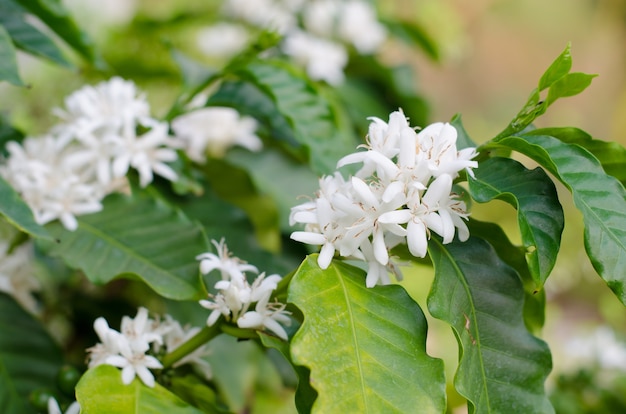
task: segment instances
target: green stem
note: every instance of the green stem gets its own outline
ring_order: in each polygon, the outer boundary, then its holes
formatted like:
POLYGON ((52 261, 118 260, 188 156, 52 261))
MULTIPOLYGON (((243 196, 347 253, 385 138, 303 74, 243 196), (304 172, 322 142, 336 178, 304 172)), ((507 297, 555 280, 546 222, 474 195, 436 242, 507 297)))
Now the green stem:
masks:
POLYGON ((221 333, 220 323, 217 323, 212 326, 205 327, 194 336, 180 346, 164 356, 162 361, 164 369, 171 367, 175 363, 194 351, 221 333))

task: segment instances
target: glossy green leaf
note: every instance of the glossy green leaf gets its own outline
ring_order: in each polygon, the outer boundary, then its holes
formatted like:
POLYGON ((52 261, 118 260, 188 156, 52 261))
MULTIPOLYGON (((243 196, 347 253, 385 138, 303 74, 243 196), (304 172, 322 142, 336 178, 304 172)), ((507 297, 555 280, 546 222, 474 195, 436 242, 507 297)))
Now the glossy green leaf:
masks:
POLYGON ((28 205, 24 202, 16 191, 0 176, 0 215, 4 216, 8 222, 17 228, 33 237, 51 240, 51 237, 45 228, 36 223, 33 214, 28 205))
POLYGON ((429 245, 429 252, 435 268, 435 279, 427 302, 432 316, 450 323, 459 344, 459 364, 454 380, 455 390, 468 399, 469 413, 553 413, 552 408, 544 390, 544 382, 551 369, 551 356, 546 344, 529 333, 524 324, 523 316, 524 296, 523 286, 516 272, 502 261, 490 245, 481 239, 472 237, 463 243, 457 241, 444 245, 434 238, 429 245))
POLYGON ((128 385, 122 384, 121 372, 118 368, 107 365, 100 365, 85 372, 76 388, 76 396, 81 408, 81 413, 90 414, 109 414, 113 413, 134 414, 199 414, 203 411, 189 405, 178 397, 157 383, 153 388, 146 386, 137 377, 128 385))
POLYGON ((541 135, 525 135, 520 137, 510 137, 497 140, 494 144, 508 147, 533 159, 559 179, 572 193, 575 206, 582 212, 585 228, 585 245, 586 251, 595 269, 622 302, 626 304, 626 190, 616 178, 606 174, 598 160, 585 149, 577 145, 565 143, 553 137, 541 135))
POLYGON ((0 25, 3 25, 11 37, 16 47, 26 52, 42 57, 50 59, 52 61, 65 66, 71 66, 60 50, 54 42, 52 38, 42 32, 26 20, 26 14, 24 9, 12 1, 8 0, 0 0, 0 25))
POLYGON ((574 73, 570 73, 557 80, 550 86, 546 100, 546 105, 549 106, 555 101, 560 98, 574 96, 582 92, 590 85, 593 78, 597 76, 578 72, 574 73))
POLYGON ((20 307, 13 298, 0 291, 0 411, 4 414, 28 414, 37 412, 29 401, 29 396, 34 390, 47 389, 54 392, 59 392, 54 389, 56 376, 63 362, 63 358, 60 350, 39 321, 20 307))
POLYGON ((288 121, 293 131, 296 141, 307 148, 310 164, 316 173, 321 174, 331 173, 335 170, 337 161, 343 156, 354 150, 356 146, 351 137, 338 132, 338 121, 329 102, 319 92, 314 85, 299 75, 284 62, 268 60, 266 61, 254 61, 240 68, 236 72, 241 78, 252 83, 272 99, 278 110, 288 121))
POLYGON ((483 222, 474 219, 470 219, 468 223, 470 234, 486 241, 495 249, 500 259, 513 268, 518 274, 523 282, 525 295, 524 306, 524 319, 526 326, 532 333, 536 334, 540 332, 545 322, 546 295, 543 289, 538 290, 535 282, 530 273, 526 259, 526 251, 523 247, 512 244, 502 228, 495 223, 483 222))
POLYGON ((542 91, 549 87, 562 77, 569 73, 572 67, 571 44, 568 44, 562 53, 558 56, 544 73, 540 79, 538 89, 542 91))
POLYGON ((483 203, 496 199, 504 201, 512 205, 518 212, 518 222, 523 244, 527 252, 526 256, 532 277, 535 281, 537 288, 541 288, 554 266, 556 261, 560 246, 561 236, 564 226, 564 217, 563 210, 559 202, 555 186, 543 169, 539 168, 528 170, 521 163, 509 158, 494 157, 481 162, 478 168, 474 170, 475 178, 468 177, 470 194, 474 200, 483 203))
POLYGON ((301 265, 289 286, 289 300, 303 312, 304 322, 291 341, 291 352, 294 363, 310 368, 310 382, 319 394, 313 405, 313 413, 366 413, 412 413, 418 408, 420 413, 442 413, 445 409, 445 383, 442 361, 432 358, 426 354, 426 320, 420 308, 399 285, 378 286, 370 289, 365 287, 365 273, 360 269, 335 261, 325 270, 318 268, 316 255, 310 255, 301 265))
POLYGON ((77 230, 72 232, 67 230, 57 221, 46 226, 48 230, 58 241, 47 246, 51 254, 62 257, 70 267, 81 269, 92 282, 99 284, 106 283, 117 277, 137 277, 147 284, 159 294, 165 297, 178 300, 199 299, 206 295, 199 276, 198 263, 195 258, 199 254, 208 251, 209 247, 202 229, 198 224, 192 222, 179 211, 169 207, 162 202, 139 196, 133 197, 116 194, 105 198, 103 212, 78 217, 79 225, 77 230))
POLYGON ((16 58, 16 52, 12 41, 6 29, 0 24, 0 81, 7 81, 17 86, 25 86, 19 75, 16 58))
POLYGON ((605 140, 594 139, 586 132, 577 128, 569 127, 561 128, 544 128, 531 131, 526 135, 546 135, 554 137, 566 143, 580 145, 594 155, 600 162, 606 173, 615 177, 624 185, 626 185, 626 168, 623 167, 626 165, 626 148, 616 142, 604 141, 605 140))
POLYGON ((57 35, 76 51, 91 63, 102 64, 96 54, 91 39, 79 28, 67 9, 60 0, 14 0, 38 18, 44 23, 57 35))

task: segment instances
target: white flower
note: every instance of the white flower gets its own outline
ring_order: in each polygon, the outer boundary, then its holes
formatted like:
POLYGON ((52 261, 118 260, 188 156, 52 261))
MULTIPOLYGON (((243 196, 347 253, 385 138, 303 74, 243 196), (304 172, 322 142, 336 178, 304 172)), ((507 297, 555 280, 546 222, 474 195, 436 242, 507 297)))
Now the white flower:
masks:
POLYGON ((255 133, 258 124, 253 118, 246 116, 241 116, 235 109, 226 107, 206 107, 179 116, 172 121, 172 129, 177 139, 182 141, 182 146, 190 159, 203 164, 208 153, 215 157, 223 157, 226 151, 234 145, 239 145, 251 151, 259 151, 262 147, 262 142, 255 133))
POLYGON ((107 357, 104 363, 110 365, 122 368, 122 382, 126 385, 130 384, 137 375, 143 383, 149 387, 154 387, 155 381, 154 377, 149 369, 163 369, 162 364, 153 356, 145 354, 149 349, 149 347, 138 348, 136 342, 134 345, 130 343, 127 337, 122 335, 118 339, 119 354, 107 357))
POLYGON ((471 168, 477 168, 477 162, 470 159, 477 155, 474 148, 468 148, 459 152, 458 153, 456 145, 457 137, 457 131, 453 126, 447 123, 436 123, 428 126, 418 133, 418 141, 422 152, 429 155, 426 160, 428 167, 433 176, 437 177, 441 174, 448 174, 455 178, 460 170, 467 169, 471 174, 471 168))
POLYGON ((38 309, 38 305, 32 293, 39 291, 41 287, 38 279, 33 275, 34 269, 32 265, 33 261, 33 247, 32 242, 25 243, 9 251, 11 246, 8 241, 4 239, 0 239, 0 292, 4 292, 9 294, 25 309, 32 313, 37 313, 38 309))
MULTIPOLYGON (((58 403, 54 397, 50 397, 47 402, 48 414, 63 414, 60 407, 58 403)), ((80 406, 78 402, 74 401, 74 402, 70 404, 64 414, 80 414, 80 406)))
POLYGON ((280 338, 284 340, 288 340, 288 336, 283 326, 289 326, 291 322, 289 315, 291 313, 285 310, 285 305, 280 303, 268 303, 271 291, 258 301, 255 307, 255 311, 248 311, 237 320, 237 324, 240 328, 244 328, 262 330, 266 328, 275 334, 280 338))
POLYGON ((222 238, 219 243, 212 239, 212 244, 216 247, 217 255, 209 252, 198 255, 195 260, 201 260, 200 267, 201 274, 207 274, 214 270, 220 270, 221 274, 222 280, 236 280, 242 283, 245 279, 244 272, 249 272, 258 273, 258 269, 254 266, 246 263, 245 261, 233 256, 229 251, 224 238, 222 238))
POLYGON ((344 4, 338 16, 338 35, 345 41, 354 45, 357 50, 363 54, 368 54, 376 51, 386 38, 386 30, 378 21, 375 11, 370 4, 364 1, 356 0, 350 0, 344 4))
POLYGON ((347 63, 348 57, 346 50, 342 45, 331 41, 316 37, 308 33, 300 31, 291 31, 284 40, 283 49, 284 53, 294 58, 297 63, 304 67, 308 75, 315 80, 322 80, 332 85, 337 85, 342 83, 344 79, 344 75, 343 70, 347 63))
POLYGON ((244 49, 249 39, 249 35, 246 29, 242 26, 224 22, 220 22, 213 26, 201 29, 197 35, 197 43, 201 51, 208 56, 222 57, 227 58, 235 55, 244 49))

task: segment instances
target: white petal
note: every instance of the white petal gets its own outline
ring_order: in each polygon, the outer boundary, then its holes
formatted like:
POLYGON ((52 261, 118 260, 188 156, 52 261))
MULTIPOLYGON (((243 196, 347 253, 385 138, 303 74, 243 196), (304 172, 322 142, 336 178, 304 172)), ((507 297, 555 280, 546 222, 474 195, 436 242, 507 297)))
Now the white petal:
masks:
POLYGON ((410 251, 412 255, 416 257, 421 258, 425 257, 427 250, 427 244, 426 229, 424 223, 421 221, 414 220, 408 223, 407 230, 407 243, 410 251))
POLYGON ((321 245, 326 243, 326 238, 323 234, 309 232, 299 231, 294 231, 290 236, 291 239, 304 243, 308 244, 317 245, 321 245))
POLYGON ((264 326, 268 329, 274 333, 280 338, 286 341, 288 340, 288 337, 286 332, 282 326, 275 320, 271 318, 265 318, 264 322, 264 326))
POLYGON ((148 368, 142 365, 140 365, 136 367, 136 373, 144 384, 149 387, 153 388, 155 384, 154 376, 153 375, 148 368))
POLYGON ((122 382, 126 385, 130 384, 133 380, 134 379, 136 374, 135 369, 132 365, 126 365, 122 370, 122 382))
POLYGON ((404 209, 400 210, 390 211, 382 214, 378 217, 378 221, 381 223, 389 224, 393 223, 397 224, 401 224, 409 222, 413 216, 410 210, 404 209))
POLYGON ((374 232, 373 242, 374 254, 376 259, 381 265, 385 265, 388 263, 389 257, 387 248, 385 244, 383 231, 379 230, 379 231, 374 232))
POLYGON ((262 329, 263 325, 263 316, 259 313, 255 311, 248 311, 237 320, 237 324, 240 328, 249 329, 262 329))
POLYGON ((323 244, 323 246, 319 254, 318 259, 318 264, 321 269, 327 269, 331 262, 335 252, 335 248, 333 244, 329 243, 323 244))

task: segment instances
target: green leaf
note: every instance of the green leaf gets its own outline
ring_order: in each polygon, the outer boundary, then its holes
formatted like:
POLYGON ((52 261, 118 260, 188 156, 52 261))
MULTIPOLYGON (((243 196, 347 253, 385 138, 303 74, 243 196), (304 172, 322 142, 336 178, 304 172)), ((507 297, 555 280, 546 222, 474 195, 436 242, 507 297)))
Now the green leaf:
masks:
POLYGON ((382 22, 392 34, 412 47, 416 46, 420 47, 427 56, 434 61, 440 61, 440 54, 438 46, 429 34, 419 25, 413 22, 405 21, 394 19, 381 19, 382 22))
POLYGON ((34 391, 41 389, 48 389, 54 392, 59 392, 54 389, 57 373, 63 362, 63 358, 59 348, 45 330, 39 321, 20 307, 13 298, 0 291, 0 411, 4 414, 27 414, 36 412, 35 408, 29 403, 29 395, 34 391))
POLYGON ((590 85, 593 78, 597 76, 578 72, 576 73, 570 73, 559 79, 550 86, 546 100, 546 105, 549 106, 555 101, 560 98, 574 96, 582 92, 590 85))
POLYGON ((586 251, 595 269, 622 302, 626 304, 626 190, 616 178, 606 174, 598 160, 585 149, 577 145, 565 143, 553 137, 541 135, 524 135, 520 137, 510 137, 497 140, 493 144, 508 147, 533 159, 555 176, 571 191, 575 205, 582 212, 585 228, 585 245, 586 251))
POLYGON ((200 380, 197 376, 189 374, 184 376, 176 375, 171 380, 171 390, 178 396, 190 404, 201 409, 203 413, 214 414, 225 414, 229 412, 218 404, 215 391, 207 385, 204 381, 200 380))
POLYGON ((73 232, 66 230, 58 221, 47 225, 48 231, 59 241, 48 246, 51 255, 62 257, 69 266, 83 270, 88 278, 94 283, 103 284, 117 277, 137 277, 147 284, 159 294, 167 298, 182 300, 200 299, 206 295, 200 279, 196 255, 210 250, 205 236, 200 226, 192 222, 179 211, 172 209, 159 200, 152 200, 143 196, 130 197, 119 194, 115 194, 105 198, 103 212, 78 217, 79 227, 73 232))
POLYGON ((568 44, 565 49, 555 60, 545 72, 540 79, 538 87, 539 91, 542 91, 549 87, 562 77, 569 73, 572 66, 571 44, 568 44))
POLYGON ((44 23, 57 35, 82 56, 90 62, 100 66, 104 64, 95 53, 94 46, 90 38, 78 27, 68 11, 60 0, 14 0, 37 17, 44 23))
POLYGON ((370 289, 365 287, 364 271, 335 260, 325 271, 319 268, 316 255, 310 255, 301 265, 289 286, 289 300, 303 312, 304 322, 291 341, 291 352, 294 364, 309 367, 312 384, 319 394, 313 406, 313 412, 324 413, 358 412, 403 413, 414 412, 418 406, 421 413, 442 413, 445 409, 445 383, 442 361, 432 358, 426 354, 426 320, 420 308, 399 285, 378 286, 370 289))
POLYGON ((109 414, 113 413, 134 414, 199 414, 203 412, 188 404, 157 383, 153 388, 147 387, 137 377, 127 386, 122 383, 121 372, 118 368, 108 365, 100 365, 85 372, 76 388, 76 396, 81 408, 81 413, 92 414, 109 414))
POLYGON ((70 67, 72 66, 67 60, 51 38, 43 33, 34 26, 25 20, 26 14, 24 9, 11 1, 4 0, 0 0, 0 25, 3 25, 11 37, 16 47, 29 53, 46 58, 59 64, 70 67))
POLYGON ((13 226, 30 235, 33 237, 50 240, 52 239, 46 229, 35 222, 32 211, 27 204, 23 201, 19 195, 1 176, 0 179, 0 214, 4 216, 13 226))
POLYGON ((289 343, 274 336, 259 331, 259 337, 264 346, 268 348, 273 348, 279 351, 292 365, 298 377, 298 384, 295 396, 295 403, 299 414, 310 413, 314 402, 317 397, 318 393, 312 386, 310 382, 310 371, 308 368, 294 364, 291 356, 289 343))
POLYGON ((509 158, 494 157, 480 163, 478 168, 474 170, 475 178, 468 177, 470 194, 474 200, 484 203, 497 198, 512 205, 518 212, 518 223, 529 267, 537 289, 542 287, 555 264, 559 250, 564 224, 564 216, 554 184, 542 168, 528 170, 521 163, 509 158))
POLYGON ((355 144, 350 136, 338 132, 338 121, 329 102, 325 100, 314 85, 299 75, 286 63, 279 61, 267 60, 263 61, 254 61, 236 70, 235 74, 252 83, 272 99, 278 110, 286 119, 293 131, 296 141, 307 148, 309 155, 309 162, 315 172, 319 174, 326 174, 335 171, 337 162, 341 157, 354 150, 355 144))
POLYGON ((16 53, 11 39, 6 29, 0 24, 0 81, 7 81, 17 86, 25 86, 19 75, 16 58, 16 53))
POLYGON ((449 123, 454 126, 457 131, 457 149, 474 148, 478 146, 471 138, 465 129, 462 122, 462 118, 461 114, 455 114, 449 123))
POLYGON ((553 413, 552 408, 544 390, 544 382, 551 369, 551 356, 546 344, 533 336, 525 328, 523 318, 524 292, 519 277, 513 269, 500 260, 493 248, 483 240, 473 237, 462 243, 457 241, 444 245, 434 238, 429 245, 429 252, 435 268, 435 280, 428 298, 428 307, 433 316, 450 324, 459 344, 459 365, 454 381, 457 391, 468 399, 470 413, 553 413))
POLYGON ((527 327, 532 333, 536 334, 540 332, 545 322, 545 313, 546 299, 545 290, 537 290, 536 284, 530 273, 526 259, 526 250, 521 246, 513 245, 501 227, 496 224, 487 222, 483 222, 470 218, 468 225, 471 235, 482 239, 488 242, 496 251, 501 260, 516 270, 522 281, 524 286, 525 297, 524 304, 524 321, 527 327))
POLYGON ((623 166, 626 165, 626 148, 616 142, 612 142, 594 139, 586 132, 577 128, 569 127, 561 128, 544 128, 531 131, 525 135, 545 135, 557 138, 563 142, 581 146, 593 154, 600 162, 606 173, 615 177, 624 185, 626 185, 626 168, 623 166))

